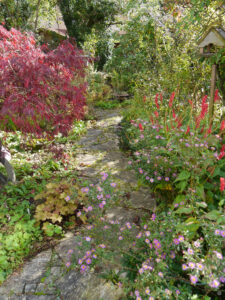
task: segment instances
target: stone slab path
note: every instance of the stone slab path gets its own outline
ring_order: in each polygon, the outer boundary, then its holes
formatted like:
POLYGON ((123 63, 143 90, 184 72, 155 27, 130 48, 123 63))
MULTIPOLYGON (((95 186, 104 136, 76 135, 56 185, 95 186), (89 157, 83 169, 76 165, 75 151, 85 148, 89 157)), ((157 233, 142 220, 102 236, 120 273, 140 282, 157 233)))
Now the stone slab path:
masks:
MULTIPOLYGON (((68 250, 72 248, 76 254, 76 246, 80 240, 79 235, 69 232, 55 247, 40 253, 35 257, 24 264, 22 270, 15 272, 8 279, 0 288, 0 300, 114 300, 125 299, 121 290, 110 284, 105 282, 92 273, 82 274, 74 270, 65 273, 65 263, 67 262, 68 250)), ((108 218, 116 219, 123 223, 128 221, 132 222, 136 218, 140 217, 143 212, 143 208, 153 210, 156 205, 150 194, 148 189, 143 188, 137 189, 137 180, 135 174, 131 171, 127 169, 128 158, 119 150, 119 139, 117 133, 122 118, 118 110, 107 111, 99 110, 95 111, 97 121, 91 123, 85 136, 80 139, 77 152, 75 169, 79 171, 80 177, 95 183, 100 172, 105 171, 110 172, 115 178, 121 190, 129 192, 130 195, 129 200, 132 205, 133 209, 129 209, 122 207, 118 207, 111 209, 107 213, 108 218)))

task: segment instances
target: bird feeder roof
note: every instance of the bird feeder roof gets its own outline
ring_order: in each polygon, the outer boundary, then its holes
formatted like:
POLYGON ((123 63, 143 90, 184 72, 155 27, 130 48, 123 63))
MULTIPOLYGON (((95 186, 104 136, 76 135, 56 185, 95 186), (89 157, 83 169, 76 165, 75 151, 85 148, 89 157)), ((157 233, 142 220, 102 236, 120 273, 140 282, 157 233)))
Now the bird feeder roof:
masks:
POLYGON ((198 47, 203 48, 210 44, 212 44, 218 47, 225 47, 225 30, 221 27, 217 26, 219 27, 212 26, 214 27, 210 27, 198 42, 198 47))

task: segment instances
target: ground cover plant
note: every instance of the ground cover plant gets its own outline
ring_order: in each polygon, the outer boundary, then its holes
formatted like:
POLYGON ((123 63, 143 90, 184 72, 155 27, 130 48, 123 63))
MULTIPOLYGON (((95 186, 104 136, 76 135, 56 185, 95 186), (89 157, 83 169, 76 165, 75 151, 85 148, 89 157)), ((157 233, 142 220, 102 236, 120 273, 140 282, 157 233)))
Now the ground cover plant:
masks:
MULTIPOLYGON (((68 182, 77 178, 77 174, 74 168, 74 160, 77 147, 76 142, 80 135, 86 133, 86 126, 83 121, 79 121, 73 124, 72 129, 67 137, 58 134, 52 141, 44 138, 33 138, 30 136, 24 135, 20 132, 8 133, 0 130, 0 137, 7 146, 12 156, 11 162, 15 170, 17 177, 17 182, 14 184, 10 184, 0 187, 0 282, 3 282, 24 260, 28 256, 35 255, 36 252, 42 250, 56 239, 63 235, 65 231, 72 228, 81 225, 84 220, 77 221, 70 219, 66 220, 61 224, 51 223, 51 219, 46 218, 44 224, 42 215, 35 215, 41 205, 43 210, 48 209, 48 204, 45 205, 45 194, 44 192, 50 184, 59 186, 63 179, 67 178, 68 182), (41 200, 34 199, 42 194, 41 200)), ((61 207, 59 207, 58 214, 54 216, 59 218, 61 214, 61 207)), ((0 172, 4 173, 3 168, 0 168, 0 172)))
POLYGON ((90 202, 83 210, 94 212, 90 217, 91 224, 82 230, 83 237, 79 243, 79 251, 73 254, 72 248, 65 267, 69 270, 75 266, 82 273, 96 271, 102 277, 123 288, 126 299, 221 299, 224 295, 225 268, 224 253, 224 241, 225 231, 224 212, 222 208, 218 209, 216 216, 212 211, 208 211, 205 205, 198 205, 196 199, 187 197, 186 202, 156 213, 149 211, 139 225, 129 222, 121 224, 115 219, 108 219, 103 210, 120 203, 121 196, 114 190, 109 192, 109 188, 115 188, 116 184, 110 180, 109 174, 102 172, 102 179, 95 185, 87 185, 82 190, 88 197, 90 202), (192 206, 193 210, 188 209, 192 206))

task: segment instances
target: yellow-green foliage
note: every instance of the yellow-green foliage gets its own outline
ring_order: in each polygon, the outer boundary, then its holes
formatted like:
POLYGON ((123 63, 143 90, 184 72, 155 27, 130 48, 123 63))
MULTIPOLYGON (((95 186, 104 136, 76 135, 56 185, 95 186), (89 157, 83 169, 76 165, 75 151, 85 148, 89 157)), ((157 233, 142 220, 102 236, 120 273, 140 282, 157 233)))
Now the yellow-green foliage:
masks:
MULTIPOLYGON (((80 191, 80 187, 78 185, 66 182, 56 183, 50 183, 46 185, 46 189, 35 197, 35 200, 43 200, 43 202, 36 207, 35 218, 38 222, 42 221, 43 223, 42 229, 46 232, 49 226, 50 222, 54 224, 61 224, 65 221, 65 217, 76 216, 78 212, 82 209, 86 199, 86 196, 80 191)), ((80 214, 79 218, 84 224, 86 220, 85 215, 80 214)), ((77 217, 73 219, 76 220, 77 217)))

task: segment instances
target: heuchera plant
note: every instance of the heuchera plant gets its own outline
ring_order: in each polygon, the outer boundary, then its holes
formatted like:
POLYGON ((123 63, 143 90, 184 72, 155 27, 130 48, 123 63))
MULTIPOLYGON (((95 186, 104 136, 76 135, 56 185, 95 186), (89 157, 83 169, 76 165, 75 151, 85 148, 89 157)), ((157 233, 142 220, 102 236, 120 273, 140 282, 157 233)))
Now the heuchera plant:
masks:
POLYGON ((67 134, 74 120, 82 118, 84 112, 86 84, 84 80, 85 70, 87 60, 84 56, 82 51, 78 49, 67 40, 60 45, 55 50, 44 53, 41 47, 38 46, 33 36, 27 33, 22 33, 14 28, 8 31, 2 26, 0 26, 0 79, 1 83, 0 90, 0 119, 2 128, 9 131, 20 130, 23 132, 39 135, 45 132, 49 135, 53 135, 59 132, 63 134, 67 134))

